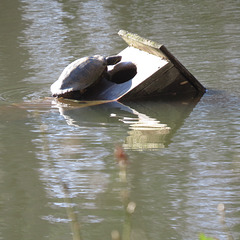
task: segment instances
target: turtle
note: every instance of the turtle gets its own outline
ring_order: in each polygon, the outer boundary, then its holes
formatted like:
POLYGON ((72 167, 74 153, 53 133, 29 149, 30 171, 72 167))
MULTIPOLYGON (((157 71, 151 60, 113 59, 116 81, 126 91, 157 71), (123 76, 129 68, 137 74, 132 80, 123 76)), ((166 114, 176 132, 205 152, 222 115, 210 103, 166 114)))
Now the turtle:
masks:
POLYGON ((90 87, 94 85, 103 78, 109 79, 110 77, 107 70, 107 65, 113 65, 121 61, 122 56, 117 55, 105 57, 100 55, 95 55, 93 56, 80 58, 69 64, 63 71, 59 77, 57 81, 54 82, 51 86, 52 97, 60 97, 74 99, 80 99, 84 92, 90 87))

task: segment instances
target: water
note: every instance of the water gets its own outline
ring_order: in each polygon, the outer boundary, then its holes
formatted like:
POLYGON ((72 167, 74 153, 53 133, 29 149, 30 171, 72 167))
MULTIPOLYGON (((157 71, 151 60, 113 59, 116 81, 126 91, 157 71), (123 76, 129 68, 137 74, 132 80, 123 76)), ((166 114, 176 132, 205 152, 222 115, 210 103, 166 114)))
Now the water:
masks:
POLYGON ((240 120, 240 70, 240 27, 239 23, 240 5, 238 1, 92 1, 0 0, 0 79, 1 83, 0 98, 0 189, 0 239, 72 239, 71 230, 66 211, 66 199, 61 181, 67 183, 73 203, 79 219, 83 239, 111 239, 112 230, 124 231, 128 235, 130 228, 132 239, 197 239, 200 232, 221 239, 240 239, 240 233, 240 176, 240 120), (119 52, 127 46, 117 35, 119 29, 125 29, 163 44, 181 61, 209 91, 197 102, 149 102, 101 104, 93 106, 57 102, 50 98, 49 88, 67 64, 75 59, 87 55, 98 54, 111 55, 119 52), (119 176, 119 168, 114 157, 115 144, 122 144, 128 156, 127 180, 123 182, 119 176), (129 218, 123 207, 125 201, 134 201, 137 207, 133 215, 129 218), (225 205, 225 213, 216 209, 221 202, 225 205), (140 121, 148 130, 136 127, 140 121))

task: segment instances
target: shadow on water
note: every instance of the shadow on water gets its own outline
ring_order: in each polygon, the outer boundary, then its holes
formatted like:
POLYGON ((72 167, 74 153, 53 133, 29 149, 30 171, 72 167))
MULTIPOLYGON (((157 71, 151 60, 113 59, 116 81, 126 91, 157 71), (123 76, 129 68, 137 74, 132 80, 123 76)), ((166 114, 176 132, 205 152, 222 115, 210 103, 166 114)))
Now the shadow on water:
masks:
POLYGON ((89 103, 74 102, 66 100, 56 100, 55 103, 60 113, 65 119, 68 125, 81 126, 85 123, 87 124, 92 123, 99 123, 103 124, 120 123, 124 126, 126 126, 126 132, 123 131, 120 141, 125 149, 140 150, 155 150, 166 147, 171 143, 171 139, 174 134, 181 126, 197 104, 200 98, 193 99, 183 99, 180 101, 142 101, 122 103, 118 102, 100 102, 92 103, 93 105, 89 106, 89 103))

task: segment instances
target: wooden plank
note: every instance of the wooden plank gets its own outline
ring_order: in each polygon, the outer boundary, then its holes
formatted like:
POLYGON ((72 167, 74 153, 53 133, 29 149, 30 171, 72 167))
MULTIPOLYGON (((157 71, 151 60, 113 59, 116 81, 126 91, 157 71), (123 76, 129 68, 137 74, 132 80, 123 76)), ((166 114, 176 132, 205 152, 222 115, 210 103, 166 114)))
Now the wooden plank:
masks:
POLYGON ((164 59, 168 60, 168 58, 160 49, 162 45, 159 44, 155 42, 144 38, 139 36, 139 35, 128 32, 124 30, 120 30, 118 33, 128 45, 133 47, 151 54, 155 55, 164 59))
POLYGON ((163 67, 140 84, 136 87, 132 89, 124 95, 118 100, 122 101, 140 98, 151 98, 167 96, 174 96, 178 97, 189 94, 190 95, 196 95, 196 90, 189 81, 187 81, 185 77, 172 63, 169 63, 163 67))
POLYGON ((195 88, 199 93, 204 93, 206 90, 198 80, 180 63, 177 58, 173 56, 170 52, 165 46, 139 36, 136 34, 131 33, 124 30, 120 30, 118 33, 129 46, 132 46, 141 50, 160 57, 167 60, 172 62, 186 78, 195 88))
POLYGON ((171 54, 164 45, 161 45, 160 49, 168 58, 175 66, 175 67, 179 69, 179 70, 191 83, 196 89, 197 90, 202 93, 205 93, 206 89, 203 86, 188 70, 180 63, 178 59, 171 54))
POLYGON ((156 91, 161 92, 165 87, 167 83, 172 81, 172 79, 167 79, 167 82, 164 78, 163 80, 163 76, 173 68, 173 64, 169 63, 168 64, 161 68, 156 72, 151 75, 140 84, 134 88, 132 89, 120 98, 120 100, 134 99, 141 98, 145 98, 148 96, 149 96, 153 97, 157 95, 156 92, 156 91))

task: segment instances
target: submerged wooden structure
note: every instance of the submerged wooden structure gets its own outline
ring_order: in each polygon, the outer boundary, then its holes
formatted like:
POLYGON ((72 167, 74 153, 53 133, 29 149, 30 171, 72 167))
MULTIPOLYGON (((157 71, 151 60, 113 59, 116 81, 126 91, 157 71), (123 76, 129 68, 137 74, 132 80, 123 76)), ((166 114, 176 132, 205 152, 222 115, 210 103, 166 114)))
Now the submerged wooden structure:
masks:
POLYGON ((122 62, 133 62, 137 67, 137 74, 129 81, 119 84, 108 81, 104 79, 87 94, 85 100, 116 100, 120 101, 149 98, 166 97, 170 98, 174 96, 195 96, 204 95, 205 89, 197 79, 172 55, 165 46, 141 37, 136 34, 130 33, 121 29, 118 33, 128 45, 125 49, 118 54, 122 56, 122 62))

